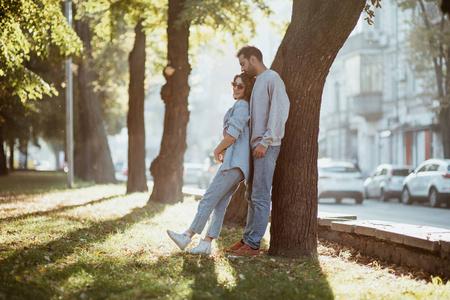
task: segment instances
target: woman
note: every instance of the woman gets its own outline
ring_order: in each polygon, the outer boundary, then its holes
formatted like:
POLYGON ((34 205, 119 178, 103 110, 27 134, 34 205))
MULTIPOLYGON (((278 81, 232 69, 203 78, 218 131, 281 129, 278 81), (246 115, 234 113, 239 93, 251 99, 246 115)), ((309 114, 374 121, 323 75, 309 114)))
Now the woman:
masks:
POLYGON ((176 233, 170 230, 167 230, 168 235, 177 245, 182 251, 192 242, 192 237, 196 234, 201 234, 211 214, 211 216, 205 238, 201 240, 197 246, 189 249, 189 253, 194 254, 207 254, 211 253, 211 242, 219 237, 225 213, 231 197, 238 187, 241 181, 248 178, 249 172, 250 151, 249 142, 249 129, 248 122, 250 118, 249 109, 249 102, 253 84, 252 80, 247 74, 243 73, 235 76, 232 83, 233 91, 233 96, 236 101, 232 107, 228 110, 224 117, 223 133, 224 137, 214 151, 215 160, 222 163, 222 164, 199 204, 197 213, 189 229, 182 233, 176 233))

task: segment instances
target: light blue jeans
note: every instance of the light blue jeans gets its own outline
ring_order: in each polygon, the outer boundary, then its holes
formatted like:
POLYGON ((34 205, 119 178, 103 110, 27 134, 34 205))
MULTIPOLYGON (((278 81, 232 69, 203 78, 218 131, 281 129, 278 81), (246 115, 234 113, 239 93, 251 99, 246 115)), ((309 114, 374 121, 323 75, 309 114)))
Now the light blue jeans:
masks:
POLYGON ((234 168, 229 170, 219 170, 213 179, 210 185, 206 191, 202 199, 199 203, 196 215, 189 229, 197 234, 201 234, 209 218, 211 218, 207 229, 206 236, 216 239, 218 238, 221 230, 226 209, 230 201, 231 197, 238 187, 240 182, 244 180, 243 172, 238 168, 234 168))
POLYGON ((246 227, 242 238, 244 243, 255 249, 260 248, 262 239, 266 231, 270 215, 271 193, 272 184, 276 163, 280 150, 280 146, 269 146, 264 157, 258 158, 252 156, 252 178, 248 181, 252 184, 247 184, 247 192, 248 210, 246 227))

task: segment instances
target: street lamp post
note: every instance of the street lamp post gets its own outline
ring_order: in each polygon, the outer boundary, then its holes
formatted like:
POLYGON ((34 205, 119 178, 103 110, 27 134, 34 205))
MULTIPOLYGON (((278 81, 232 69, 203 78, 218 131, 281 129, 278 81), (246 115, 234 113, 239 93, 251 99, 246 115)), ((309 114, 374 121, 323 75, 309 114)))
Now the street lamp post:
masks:
MULTIPOLYGON (((67 177, 68 187, 71 188, 73 187, 74 176, 73 165, 74 167, 73 157, 74 159, 73 134, 73 88, 72 65, 72 57, 70 56, 66 58, 66 124, 66 159, 68 164, 67 177)), ((72 5, 71 1, 67 0, 65 2, 65 13, 69 26, 72 27, 72 5)))

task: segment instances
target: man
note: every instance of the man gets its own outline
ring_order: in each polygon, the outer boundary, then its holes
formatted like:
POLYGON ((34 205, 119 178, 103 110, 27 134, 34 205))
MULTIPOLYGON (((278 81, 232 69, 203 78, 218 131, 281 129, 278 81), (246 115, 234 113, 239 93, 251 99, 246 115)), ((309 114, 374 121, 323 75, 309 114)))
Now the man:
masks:
POLYGON ((288 117, 290 103, 282 80, 278 74, 264 65, 261 51, 253 46, 246 45, 237 52, 237 56, 242 72, 256 78, 250 101, 250 144, 252 156, 251 165, 251 174, 247 188, 248 212, 246 228, 241 240, 224 250, 233 251, 230 256, 256 256, 261 254, 259 249, 268 224, 270 213, 271 189, 276 162, 280 151, 281 140, 284 135, 285 123, 288 117))

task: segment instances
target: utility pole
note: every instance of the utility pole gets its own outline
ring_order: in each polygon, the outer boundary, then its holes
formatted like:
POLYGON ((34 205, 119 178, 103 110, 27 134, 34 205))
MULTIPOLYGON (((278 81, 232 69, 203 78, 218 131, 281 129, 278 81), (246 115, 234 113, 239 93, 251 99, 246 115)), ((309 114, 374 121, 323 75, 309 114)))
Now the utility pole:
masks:
MULTIPOLYGON (((74 179, 74 170, 73 172, 74 164, 74 154, 73 131, 73 88, 72 65, 72 57, 70 56, 66 58, 66 124, 66 158, 68 165, 67 177, 68 187, 71 188, 73 187, 74 179)), ((67 0, 65 2, 65 13, 69 26, 72 27, 72 5, 71 1, 67 0)))

